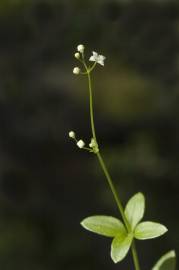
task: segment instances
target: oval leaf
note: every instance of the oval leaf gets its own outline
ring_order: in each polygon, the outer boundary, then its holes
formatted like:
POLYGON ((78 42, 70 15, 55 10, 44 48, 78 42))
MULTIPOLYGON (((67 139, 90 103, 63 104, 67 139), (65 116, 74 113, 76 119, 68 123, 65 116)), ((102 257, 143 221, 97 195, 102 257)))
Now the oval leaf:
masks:
POLYGON ((158 237, 162 235, 168 231, 168 229, 163 225, 158 223, 152 222, 143 222, 139 224, 138 224, 135 230, 135 238, 141 240, 150 239, 158 237))
POLYGON ((173 251, 168 252, 159 259, 159 260, 152 269, 153 270, 175 270, 176 268, 176 256, 175 251, 171 250, 173 251))
POLYGON ((133 236, 132 234, 129 234, 125 236, 117 236, 113 239, 111 247, 111 257, 114 263, 115 263, 119 262, 123 260, 127 254, 130 248, 132 242, 133 236))
POLYGON ((126 230, 123 224, 119 219, 109 216, 103 216, 99 215, 101 216, 92 216, 84 219, 81 223, 82 226, 86 229, 95 233, 105 236, 110 237, 114 237, 117 235, 126 235, 126 230))
POLYGON ((134 229, 139 222, 140 222, 144 215, 145 207, 145 198, 143 194, 142 193, 138 193, 134 195, 128 202, 125 209, 125 215, 130 225, 132 230, 134 230, 134 229))

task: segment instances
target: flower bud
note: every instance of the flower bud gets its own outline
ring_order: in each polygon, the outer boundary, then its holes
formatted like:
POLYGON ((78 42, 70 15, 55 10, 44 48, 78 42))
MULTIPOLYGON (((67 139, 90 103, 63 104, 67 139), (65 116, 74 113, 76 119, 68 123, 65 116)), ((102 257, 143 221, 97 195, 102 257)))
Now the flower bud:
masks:
POLYGON ((83 148, 85 145, 84 141, 83 140, 79 140, 77 143, 77 145, 79 148, 83 148))
POLYGON ((84 45, 81 44, 77 46, 77 48, 78 52, 83 53, 85 48, 84 45))
POLYGON ((79 52, 76 52, 74 55, 75 58, 78 59, 80 58, 80 56, 79 52))
POLYGON ((69 137, 73 139, 75 139, 75 132, 74 131, 70 131, 69 133, 69 137))
POLYGON ((92 148, 96 146, 96 140, 95 142, 94 138, 92 138, 90 143, 89 146, 90 147, 92 148))
POLYGON ((73 70, 73 73, 77 75, 80 73, 80 68, 79 67, 75 67, 73 70))

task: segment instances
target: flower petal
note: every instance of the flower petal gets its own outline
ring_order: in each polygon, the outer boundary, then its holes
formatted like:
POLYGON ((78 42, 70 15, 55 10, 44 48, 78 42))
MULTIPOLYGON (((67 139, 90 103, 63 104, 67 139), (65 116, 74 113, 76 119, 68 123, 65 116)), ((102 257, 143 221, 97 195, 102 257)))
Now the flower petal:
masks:
POLYGON ((99 59, 104 61, 106 58, 105 56, 101 55, 99 55, 99 59))
POLYGON ((90 57, 89 60, 90 61, 96 61, 96 58, 94 56, 94 55, 90 57))
POLYGON ((103 66, 104 66, 104 59, 105 61, 106 57, 102 55, 99 55, 98 58, 97 63, 98 63, 103 66))
POLYGON ((92 52, 94 57, 97 58, 98 57, 98 53, 94 51, 92 52))
POLYGON ((104 60, 98 60, 97 63, 103 66, 104 66, 104 60))

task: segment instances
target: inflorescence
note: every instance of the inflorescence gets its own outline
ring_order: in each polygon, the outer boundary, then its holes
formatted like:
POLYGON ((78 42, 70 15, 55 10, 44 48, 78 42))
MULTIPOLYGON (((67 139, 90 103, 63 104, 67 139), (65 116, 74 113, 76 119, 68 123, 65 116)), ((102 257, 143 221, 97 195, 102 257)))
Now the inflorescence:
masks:
POLYGON ((86 144, 85 143, 82 139, 78 139, 77 140, 76 135, 74 131, 70 131, 69 133, 69 137, 74 140, 77 146, 81 149, 83 149, 96 154, 98 152, 99 152, 98 144, 97 143, 95 139, 93 138, 91 138, 91 140, 89 144, 89 147, 85 147, 86 144))
POLYGON ((82 74, 84 75, 91 72, 94 68, 97 63, 100 65, 104 66, 104 61, 106 58, 105 56, 101 55, 94 51, 93 50, 91 57, 90 55, 89 61, 94 62, 94 64, 93 65, 88 67, 86 64, 85 60, 84 49, 85 51, 85 46, 81 44, 77 46, 77 52, 75 52, 74 57, 81 62, 84 66, 85 70, 84 72, 77 66, 73 68, 73 73, 76 75, 82 74))
MULTIPOLYGON (((95 62, 91 65, 88 65, 86 64, 84 51, 85 51, 85 46, 81 44, 77 46, 77 52, 74 53, 74 57, 83 65, 84 69, 84 71, 82 71, 80 67, 77 66, 73 68, 73 74, 78 75, 80 74, 85 75, 90 74, 97 64, 104 66, 104 61, 106 58, 105 56, 101 55, 94 51, 92 51, 92 54, 89 59, 90 62, 95 62)), ((83 149, 96 154, 97 152, 98 154, 99 150, 97 142, 95 138, 91 138, 91 140, 88 147, 84 146, 86 145, 84 141, 81 139, 76 139, 76 135, 74 131, 70 131, 69 133, 69 137, 75 141, 77 146, 81 149, 83 149)))

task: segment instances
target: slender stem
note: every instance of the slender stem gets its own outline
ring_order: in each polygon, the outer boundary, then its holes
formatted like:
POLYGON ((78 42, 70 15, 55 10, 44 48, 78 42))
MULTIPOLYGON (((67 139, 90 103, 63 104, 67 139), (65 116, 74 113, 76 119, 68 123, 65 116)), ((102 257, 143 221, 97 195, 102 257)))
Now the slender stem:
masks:
POLYGON ((138 256, 135 243, 135 241, 133 238, 132 246, 131 247, 133 259, 135 267, 136 270, 140 270, 139 259, 138 261, 138 256))
POLYGON ((109 173, 107 169, 103 159, 99 151, 97 154, 97 155, 99 162, 103 171, 105 175, 111 190, 117 205, 124 222, 127 229, 130 230, 130 227, 128 222, 125 216, 123 207, 116 190, 114 186, 113 182, 109 173))
POLYGON ((89 92, 90 104, 90 114, 91 128, 93 137, 97 143, 96 136, 95 127, 94 123, 94 119, 93 104, 93 95, 92 90, 91 77, 89 72, 87 73, 88 79, 89 92))
MULTIPOLYGON (((106 166, 104 161, 100 153, 100 151, 99 150, 96 154, 101 167, 107 180, 112 193, 118 208, 123 220, 125 225, 128 232, 130 231, 130 226, 125 216, 123 207, 120 199, 113 182, 111 177, 106 166)), ((96 142, 97 143, 95 128, 94 122, 93 103, 93 97, 91 79, 90 72, 91 72, 86 65, 85 61, 84 60, 84 65, 86 69, 87 73, 88 81, 89 92, 90 110, 90 115, 91 127, 92 135, 96 142)), ((137 253, 134 240, 131 247, 135 270, 140 270, 139 262, 137 253)))
MULTIPOLYGON (((103 159, 99 151, 97 154, 97 155, 99 162, 104 173, 106 177, 111 190, 117 205, 120 213, 123 219, 125 225, 128 231, 130 231, 130 226, 125 216, 123 207, 118 195, 117 191, 116 190, 110 175, 107 169, 103 159)), ((132 245, 131 247, 133 259, 134 264, 135 268, 135 270, 140 270, 140 268, 137 251, 136 249, 135 240, 133 239, 132 245)))

